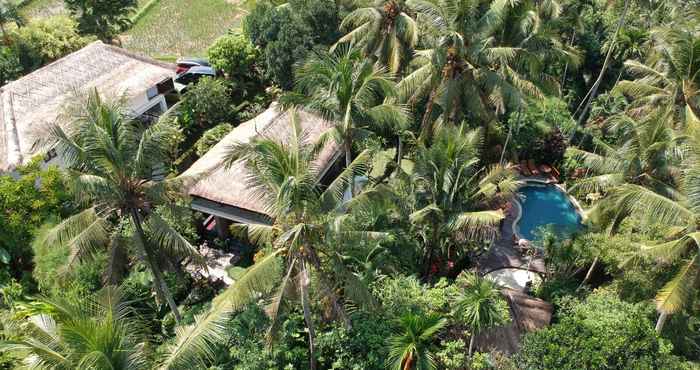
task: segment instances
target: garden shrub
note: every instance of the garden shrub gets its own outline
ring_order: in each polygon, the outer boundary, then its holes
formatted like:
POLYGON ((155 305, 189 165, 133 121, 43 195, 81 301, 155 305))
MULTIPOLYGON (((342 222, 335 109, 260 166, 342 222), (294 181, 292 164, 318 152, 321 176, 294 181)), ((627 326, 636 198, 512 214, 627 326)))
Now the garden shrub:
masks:
POLYGON ((188 89, 183 96, 180 108, 181 113, 179 118, 185 137, 185 142, 193 144, 203 131, 219 123, 228 121, 231 115, 231 104, 228 87, 226 81, 214 78, 204 77, 199 82, 188 89))
POLYGON ((219 38, 208 48, 208 58, 213 67, 223 72, 231 79, 249 79, 255 73, 254 66, 258 57, 259 53, 257 49, 244 34, 229 34, 219 38))
MULTIPOLYGON (((6 251, 11 256, 11 264, 6 267, 1 265, 8 272, 7 276, 13 277, 18 280, 23 279, 23 274, 31 272, 32 260, 32 253, 31 244, 35 230, 49 218, 66 214, 68 196, 63 175, 55 166, 44 170, 40 168, 41 158, 17 169, 18 179, 8 175, 0 175, 0 209, 4 210, 3 215, 0 219, 0 248, 6 251)), ((0 281, 0 285, 5 282, 0 281)))
POLYGON ((522 368, 531 369, 676 369, 683 367, 671 354, 672 346, 658 336, 649 318, 653 311, 648 305, 627 303, 620 300, 611 292, 599 291, 580 302, 572 302, 563 304, 556 323, 551 326, 532 333, 528 333, 524 338, 518 360, 522 368))
POLYGON ((81 36, 78 32, 77 23, 69 17, 63 16, 55 16, 44 19, 35 20, 24 27, 18 28, 14 35, 15 45, 21 64, 26 74, 66 55, 82 48, 90 42, 93 38, 81 36))
POLYGON ((17 78, 21 75, 23 71, 22 67, 20 63, 19 57, 15 49, 10 47, 2 46, 0 49, 0 87, 11 81, 17 78))
POLYGON ((233 126, 227 123, 222 123, 206 131, 199 140, 195 143, 196 151, 197 155, 201 157, 212 147, 224 138, 227 134, 233 130, 233 126))

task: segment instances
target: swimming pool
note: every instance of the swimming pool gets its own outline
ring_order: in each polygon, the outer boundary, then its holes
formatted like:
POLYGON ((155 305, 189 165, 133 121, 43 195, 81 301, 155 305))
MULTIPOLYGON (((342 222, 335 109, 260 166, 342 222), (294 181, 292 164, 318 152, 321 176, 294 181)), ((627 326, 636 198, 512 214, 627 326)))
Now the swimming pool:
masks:
POLYGON ((521 237, 530 240, 535 240, 538 228, 548 225, 553 225, 555 232, 562 234, 569 234, 576 231, 582 226, 581 221, 581 216, 566 194, 554 185, 527 185, 519 189, 521 209, 521 215, 516 225, 516 230, 521 237))

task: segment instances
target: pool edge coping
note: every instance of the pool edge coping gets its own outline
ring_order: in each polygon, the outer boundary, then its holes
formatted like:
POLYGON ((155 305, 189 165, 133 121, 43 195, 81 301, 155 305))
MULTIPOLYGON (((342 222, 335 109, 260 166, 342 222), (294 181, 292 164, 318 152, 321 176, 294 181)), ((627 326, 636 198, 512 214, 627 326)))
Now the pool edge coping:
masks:
MULTIPOLYGON (((578 200, 568 193, 564 187, 559 183, 547 180, 536 179, 523 179, 523 184, 518 187, 518 191, 522 187, 535 185, 544 187, 550 185, 557 187, 569 200, 573 205, 580 217, 582 222, 586 220, 586 215, 578 200)), ((513 204, 516 205, 517 213, 511 225, 512 231, 519 241, 522 239, 529 241, 531 240, 525 238, 520 234, 517 226, 522 216, 522 206, 517 196, 515 196, 513 200, 513 204)))

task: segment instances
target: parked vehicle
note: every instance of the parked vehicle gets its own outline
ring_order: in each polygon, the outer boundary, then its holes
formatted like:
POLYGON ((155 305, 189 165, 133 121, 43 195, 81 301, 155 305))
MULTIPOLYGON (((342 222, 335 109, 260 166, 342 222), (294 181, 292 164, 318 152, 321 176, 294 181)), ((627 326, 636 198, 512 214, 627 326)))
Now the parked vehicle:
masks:
POLYGON ((201 58, 181 58, 176 61, 177 66, 176 70, 176 74, 178 75, 187 71, 191 68, 196 66, 200 66, 209 67, 211 66, 209 62, 205 59, 201 58))
POLYGON ((197 82, 201 78, 207 76, 212 77, 216 77, 216 71, 212 67, 206 66, 194 66, 183 72, 177 75, 174 80, 175 89, 180 93, 184 93, 187 87, 188 86, 197 82))

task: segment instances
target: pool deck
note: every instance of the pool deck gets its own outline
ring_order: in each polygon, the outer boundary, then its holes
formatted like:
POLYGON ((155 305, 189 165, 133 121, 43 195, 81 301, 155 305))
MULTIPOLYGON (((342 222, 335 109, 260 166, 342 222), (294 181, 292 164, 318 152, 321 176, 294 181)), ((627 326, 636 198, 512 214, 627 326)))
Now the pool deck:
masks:
MULTIPOLYGON (((488 253, 484 254, 479 261, 479 270, 484 274, 497 270, 505 268, 515 268, 528 269, 529 263, 529 270, 540 273, 545 273, 545 264, 543 259, 541 253, 531 258, 518 250, 514 244, 514 225, 520 217, 522 210, 518 202, 514 208, 517 212, 511 212, 505 219, 501 226, 499 237, 492 245, 488 253)), ((527 177, 520 175, 519 180, 526 182, 533 182, 543 184, 557 184, 550 177, 538 176, 531 176, 527 177)))
POLYGON ((530 262, 529 257, 518 251, 515 246, 513 240, 514 233, 513 230, 513 225, 520 214, 511 213, 506 218, 501 226, 500 235, 498 239, 493 243, 489 251, 479 261, 480 270, 483 274, 504 268, 518 268, 527 269, 530 263, 529 270, 540 273, 545 273, 545 267, 544 261, 541 255, 534 256, 530 262))

